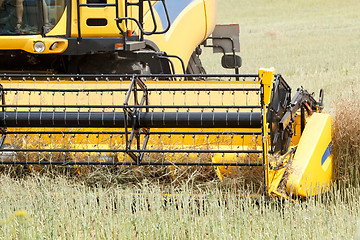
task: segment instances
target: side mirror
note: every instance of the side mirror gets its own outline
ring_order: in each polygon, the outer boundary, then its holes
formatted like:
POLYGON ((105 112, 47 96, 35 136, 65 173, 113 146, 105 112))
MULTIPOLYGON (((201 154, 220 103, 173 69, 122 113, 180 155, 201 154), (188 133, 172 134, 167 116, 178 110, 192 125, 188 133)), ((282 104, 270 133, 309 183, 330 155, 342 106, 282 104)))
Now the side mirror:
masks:
POLYGON ((242 60, 240 56, 236 55, 223 55, 222 58, 221 63, 224 68, 229 68, 231 69, 236 68, 240 68, 242 65, 242 60))

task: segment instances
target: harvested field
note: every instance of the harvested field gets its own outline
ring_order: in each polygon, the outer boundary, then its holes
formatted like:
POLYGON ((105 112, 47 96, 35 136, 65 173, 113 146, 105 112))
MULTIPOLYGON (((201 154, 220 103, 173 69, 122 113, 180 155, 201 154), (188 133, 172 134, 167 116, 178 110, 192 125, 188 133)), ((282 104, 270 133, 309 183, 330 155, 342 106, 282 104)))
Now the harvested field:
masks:
POLYGON ((144 183, 129 187, 122 187, 118 185, 110 187, 89 187, 61 177, 53 179, 42 176, 33 176, 25 179, 15 180, 4 176, 0 178, 2 196, 1 200, 2 206, 0 210, 1 222, 0 235, 1 239, 224 239, 228 238, 239 239, 350 239, 356 230, 359 214, 360 204, 358 197, 360 193, 358 188, 351 188, 331 191, 331 194, 305 201, 287 202, 271 201, 260 198, 238 197, 236 189, 226 188, 213 184, 200 191, 189 184, 173 188, 165 189, 158 185, 144 183), (164 197, 163 192, 172 194, 164 197))

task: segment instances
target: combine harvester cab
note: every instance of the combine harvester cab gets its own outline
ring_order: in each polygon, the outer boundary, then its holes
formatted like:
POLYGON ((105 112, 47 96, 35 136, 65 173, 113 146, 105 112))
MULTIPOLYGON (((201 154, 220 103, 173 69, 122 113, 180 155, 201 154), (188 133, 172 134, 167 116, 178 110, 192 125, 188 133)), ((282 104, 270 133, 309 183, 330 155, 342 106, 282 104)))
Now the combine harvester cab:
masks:
POLYGON ((80 174, 85 166, 119 166, 119 172, 125 166, 164 166, 174 176, 189 168, 215 175, 221 179, 233 177, 259 181, 263 195, 286 197, 293 195, 304 196, 315 195, 327 191, 331 183, 333 162, 331 150, 331 117, 323 112, 322 95, 318 102, 304 88, 299 88, 291 99, 291 89, 280 75, 275 75, 273 70, 262 69, 256 74, 238 74, 242 59, 235 53, 240 51, 238 25, 215 26, 217 4, 216 0, 196 0, 182 1, 172 0, 76 1, 67 0, 54 2, 38 1, 23 6, 23 16, 18 15, 15 7, 7 16, 10 24, 4 25, 0 38, 1 71, 0 78, 0 91, 1 165, 20 165, 32 169, 45 169, 51 166, 72 166, 80 174), (200 60, 201 47, 210 47, 223 54, 222 67, 235 69, 235 74, 206 74, 200 60))

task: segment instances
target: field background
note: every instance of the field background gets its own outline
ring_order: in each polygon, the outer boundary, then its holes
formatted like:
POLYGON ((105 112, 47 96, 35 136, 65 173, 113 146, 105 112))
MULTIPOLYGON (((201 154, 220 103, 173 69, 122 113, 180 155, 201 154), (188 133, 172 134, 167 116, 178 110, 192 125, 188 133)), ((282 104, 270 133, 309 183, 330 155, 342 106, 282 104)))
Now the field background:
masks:
MULTIPOLYGON (((344 1, 336 0, 292 0, 288 1, 280 0, 256 0, 250 1, 228 0, 219 0, 219 8, 218 23, 222 24, 231 23, 240 23, 241 56, 243 60, 243 65, 240 73, 256 73, 259 68, 275 67, 276 73, 282 74, 284 78, 295 91, 298 86, 302 85, 311 92, 315 92, 317 97, 321 87, 325 90, 325 103, 327 108, 333 109, 333 101, 341 97, 352 97, 360 94, 359 79, 360 61, 360 2, 356 0, 348 0, 344 1)), ((213 57, 204 57, 211 61, 204 61, 210 72, 231 72, 217 67, 220 63, 220 59, 215 61, 213 57)), ((210 55, 209 50, 206 55, 210 55)))
MULTIPOLYGON (((152 182, 144 182, 133 185, 114 185, 113 175, 105 175, 97 187, 80 180, 70 180, 64 177, 33 176, 14 180, 3 171, 0 180, 0 239, 350 239, 355 237, 360 217, 360 190, 357 184, 348 184, 346 188, 340 187, 323 196, 302 201, 288 202, 269 201, 265 202, 261 199, 243 198, 237 197, 239 190, 235 184, 230 183, 226 185, 216 182, 200 185, 186 184, 166 187, 152 182), (163 192, 173 194, 164 199, 163 192)), ((358 155, 360 146, 346 140, 353 135, 360 136, 359 121, 360 29, 360 0, 339 1, 329 0, 256 0, 252 1, 232 0, 219 0, 218 23, 239 23, 241 30, 241 55, 243 59, 242 73, 256 73, 260 67, 275 67, 277 73, 281 73, 294 90, 301 85, 318 96, 319 88, 324 88, 326 109, 335 117, 343 116, 342 126, 350 133, 342 138, 358 155)), ((204 62, 210 73, 229 72, 218 67, 221 59, 211 57, 207 50, 204 54, 204 62)), ((354 156, 346 147, 347 157, 354 156)))

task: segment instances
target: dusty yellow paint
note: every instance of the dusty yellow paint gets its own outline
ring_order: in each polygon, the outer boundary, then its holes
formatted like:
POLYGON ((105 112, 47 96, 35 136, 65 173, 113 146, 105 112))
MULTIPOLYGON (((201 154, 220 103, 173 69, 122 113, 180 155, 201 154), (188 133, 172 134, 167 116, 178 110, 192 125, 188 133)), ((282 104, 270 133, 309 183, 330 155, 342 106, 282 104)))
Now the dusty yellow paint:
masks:
POLYGON ((329 145, 331 149, 332 133, 332 119, 330 115, 322 113, 314 113, 309 119, 298 145, 290 171, 287 183, 287 189, 288 193, 293 193, 300 196, 306 196, 315 195, 327 191, 329 186, 330 186, 333 174, 333 154, 329 155, 322 165, 322 158, 329 145))
POLYGON ((273 82, 274 78, 274 72, 275 72, 274 68, 269 68, 271 69, 260 69, 259 72, 259 77, 264 87, 264 104, 267 105, 270 103, 272 87, 273 82))
POLYGON ((14 38, 13 36, 1 36, 0 39, 0 49, 5 50, 23 50, 30 53, 35 53, 34 48, 34 44, 39 41, 43 42, 45 45, 45 51, 41 53, 36 53, 39 54, 57 54, 61 53, 65 51, 68 45, 68 41, 66 39, 50 37, 44 38, 40 35, 25 35, 27 36, 22 36, 18 38, 14 38), (55 49, 51 50, 50 51, 50 46, 55 43, 57 43, 57 47, 55 49))

